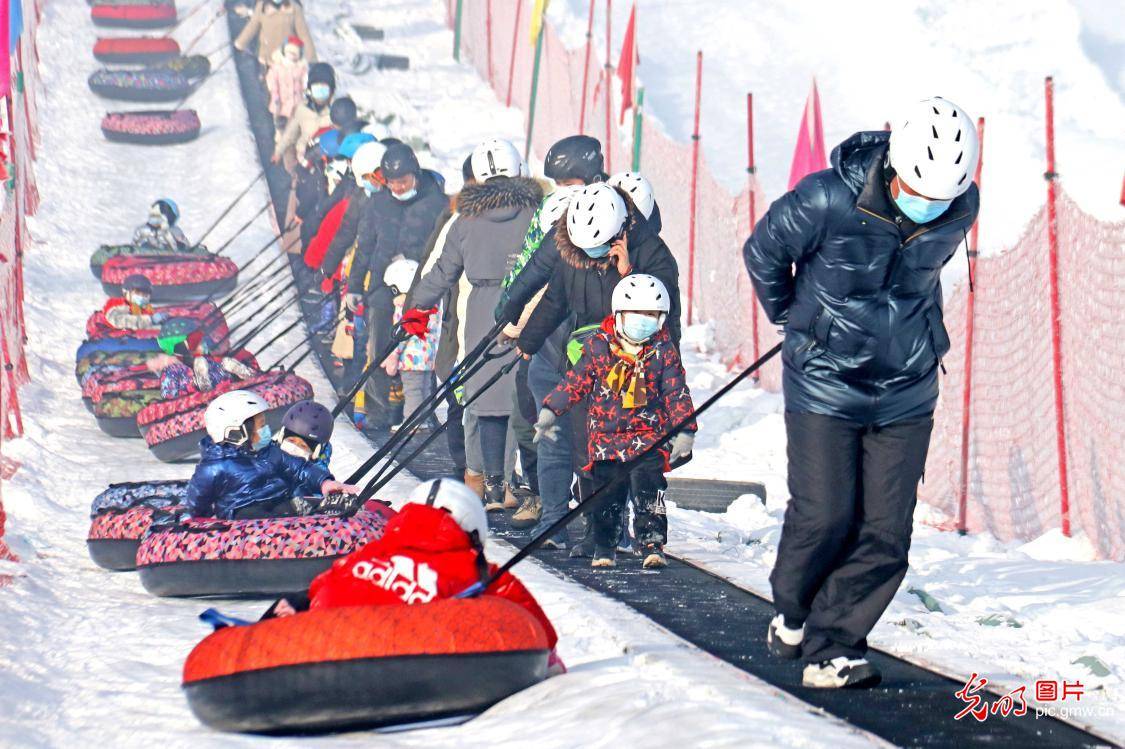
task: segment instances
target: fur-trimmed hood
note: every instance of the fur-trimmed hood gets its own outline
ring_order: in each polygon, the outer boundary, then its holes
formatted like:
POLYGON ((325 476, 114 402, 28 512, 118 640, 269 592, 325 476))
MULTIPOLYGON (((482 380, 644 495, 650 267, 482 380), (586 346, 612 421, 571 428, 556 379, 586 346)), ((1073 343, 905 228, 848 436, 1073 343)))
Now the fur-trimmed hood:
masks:
MULTIPOLYGON (((612 261, 609 257, 598 259, 591 258, 580 248, 573 244, 565 228, 569 208, 558 220, 555 225, 554 239, 561 259, 569 265, 578 269, 593 269, 607 266, 612 261)), ((625 224, 625 230, 627 234, 631 234, 636 226, 641 215, 628 194, 619 188, 615 188, 624 200, 627 211, 627 218, 625 224)))
POLYGON ((465 185, 457 199, 457 210, 464 217, 481 217, 489 220, 504 221, 509 220, 522 209, 536 209, 544 198, 542 188, 534 179, 522 177, 494 179, 487 182, 465 185))

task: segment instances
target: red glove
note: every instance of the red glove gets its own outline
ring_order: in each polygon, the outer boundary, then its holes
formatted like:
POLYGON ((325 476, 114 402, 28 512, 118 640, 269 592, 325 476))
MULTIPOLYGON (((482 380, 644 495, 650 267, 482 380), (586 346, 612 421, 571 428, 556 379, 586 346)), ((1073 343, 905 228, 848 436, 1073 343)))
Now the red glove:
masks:
POLYGON ((435 314, 438 308, 434 307, 426 310, 416 308, 404 311, 400 323, 404 331, 410 335, 425 340, 428 329, 431 316, 435 314))

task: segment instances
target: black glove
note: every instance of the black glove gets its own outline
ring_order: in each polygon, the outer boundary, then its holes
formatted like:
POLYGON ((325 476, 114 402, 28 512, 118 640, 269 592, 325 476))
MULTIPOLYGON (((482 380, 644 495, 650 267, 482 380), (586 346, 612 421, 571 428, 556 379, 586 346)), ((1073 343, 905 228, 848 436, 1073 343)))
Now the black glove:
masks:
POLYGON ((334 492, 325 496, 321 501, 316 513, 332 517, 350 517, 358 511, 362 504, 358 494, 349 494, 342 492, 334 492))

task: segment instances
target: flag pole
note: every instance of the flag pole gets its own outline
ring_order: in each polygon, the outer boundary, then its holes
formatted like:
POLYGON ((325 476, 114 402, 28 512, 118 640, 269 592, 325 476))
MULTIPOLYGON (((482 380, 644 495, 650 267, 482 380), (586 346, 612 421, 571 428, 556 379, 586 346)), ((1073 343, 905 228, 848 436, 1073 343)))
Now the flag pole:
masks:
POLYGON ((585 61, 583 71, 583 78, 580 111, 579 134, 584 134, 585 130, 585 120, 586 116, 589 69, 592 46, 592 32, 595 9, 595 0, 590 0, 586 36, 585 61))
POLYGON ((633 155, 632 170, 636 172, 640 172, 641 166, 642 140, 643 134, 643 119, 644 87, 639 87, 633 115, 633 155))
POLYGON ((536 38, 529 108, 527 133, 524 156, 525 161, 529 158, 536 112, 537 94, 543 39, 543 33, 545 25, 545 18, 540 24, 536 38))

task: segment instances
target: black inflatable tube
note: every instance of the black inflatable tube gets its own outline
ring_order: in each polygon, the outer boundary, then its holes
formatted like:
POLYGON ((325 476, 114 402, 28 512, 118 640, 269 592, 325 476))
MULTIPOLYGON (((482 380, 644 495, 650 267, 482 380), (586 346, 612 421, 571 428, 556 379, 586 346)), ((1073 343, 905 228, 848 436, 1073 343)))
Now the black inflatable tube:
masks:
POLYGON ((138 567, 141 583, 150 594, 163 597, 196 597, 265 598, 305 591, 316 576, 330 567, 339 555, 297 559, 201 560, 162 563, 138 567))
POLYGON ((137 425, 135 415, 126 417, 95 417, 96 423, 101 430, 108 435, 115 438, 142 438, 141 433, 137 425))
POLYGON ((180 56, 179 52, 171 52, 131 53, 112 53, 94 54, 94 58, 98 61, 110 65, 141 65, 145 66, 157 64, 172 60, 180 56))
MULTIPOLYGON (((153 285, 151 298, 151 302, 155 304, 170 304, 180 302, 186 302, 205 301, 211 298, 223 296, 233 291, 238 286, 238 274, 227 278, 201 282, 170 285, 153 285)), ((102 281, 102 288, 109 297, 120 297, 122 292, 120 284, 115 284, 102 281)))
POLYGON ((87 546, 91 559, 101 568, 113 571, 131 571, 136 569, 136 554, 140 543, 140 539, 87 539, 87 546))
POLYGON ((189 84, 175 88, 161 89, 148 89, 102 84, 95 84, 91 82, 89 86, 90 90, 100 97, 110 99, 123 101, 153 103, 178 101, 189 95, 194 89, 194 84, 189 84))
POLYGON ((199 136, 201 128, 197 128, 177 133, 148 134, 130 133, 104 128, 101 130, 108 141, 136 145, 149 145, 156 146, 181 144, 193 141, 199 136))
POLYGON ((94 405, 91 397, 82 396, 82 401, 84 406, 88 412, 93 413, 94 411, 94 405))
POLYGON ((202 723, 218 730, 269 734, 321 732, 392 725, 481 712, 500 701, 543 680, 546 675, 546 652, 534 650, 454 655, 417 655, 344 660, 261 669, 187 683, 184 687, 192 711, 202 723))

